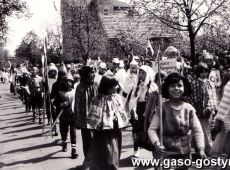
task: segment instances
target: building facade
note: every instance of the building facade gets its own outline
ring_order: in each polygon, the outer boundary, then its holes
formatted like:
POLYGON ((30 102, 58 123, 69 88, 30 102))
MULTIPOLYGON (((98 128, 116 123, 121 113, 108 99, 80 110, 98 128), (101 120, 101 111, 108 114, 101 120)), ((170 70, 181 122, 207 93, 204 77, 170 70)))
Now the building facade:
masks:
POLYGON ((155 49, 157 49, 156 44, 159 44, 159 41, 166 46, 170 43, 170 39, 175 36, 175 32, 156 20, 148 20, 142 16, 138 16, 134 14, 133 6, 118 0, 61 0, 62 20, 63 44, 63 57, 67 59, 76 60, 81 60, 85 57, 96 58, 98 57, 103 58, 110 58, 114 57, 125 58, 132 52, 136 55, 144 55, 144 50, 141 50, 135 46, 135 37, 138 42, 142 38, 144 43, 145 39, 150 39, 155 49), (133 42, 128 42, 131 38, 133 42))

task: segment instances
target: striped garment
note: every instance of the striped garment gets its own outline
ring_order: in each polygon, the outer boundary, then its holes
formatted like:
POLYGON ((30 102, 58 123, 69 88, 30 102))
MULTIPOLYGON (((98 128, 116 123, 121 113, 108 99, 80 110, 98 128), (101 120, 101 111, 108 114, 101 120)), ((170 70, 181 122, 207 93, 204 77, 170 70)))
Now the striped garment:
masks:
POLYGON ((207 80, 205 80, 205 81, 198 78, 198 79, 194 81, 191 85, 192 89, 191 99, 191 103, 195 108, 198 116, 204 116, 207 109, 208 110, 211 112, 214 111, 214 113, 217 109, 217 102, 216 89, 213 83, 207 80))
POLYGON ((224 122, 225 129, 229 132, 230 130, 230 81, 227 81, 229 82, 225 85, 222 99, 218 107, 218 112, 216 118, 216 119, 221 120, 224 122))

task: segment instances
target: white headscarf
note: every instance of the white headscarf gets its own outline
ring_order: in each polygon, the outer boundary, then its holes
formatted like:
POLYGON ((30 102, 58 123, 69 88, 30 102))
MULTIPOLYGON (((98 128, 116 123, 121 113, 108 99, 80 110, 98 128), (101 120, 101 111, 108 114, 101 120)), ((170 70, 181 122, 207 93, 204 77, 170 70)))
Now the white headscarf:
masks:
POLYGON ((144 81, 144 83, 140 84, 139 81, 139 75, 136 81, 135 85, 133 88, 131 93, 132 93, 130 97, 127 97, 127 100, 125 104, 125 109, 127 113, 130 113, 131 110, 134 109, 138 101, 145 101, 146 99, 146 94, 157 90, 157 86, 154 82, 155 73, 154 72, 152 68, 146 65, 142 65, 140 68, 140 70, 142 70, 146 73, 146 77, 144 81))

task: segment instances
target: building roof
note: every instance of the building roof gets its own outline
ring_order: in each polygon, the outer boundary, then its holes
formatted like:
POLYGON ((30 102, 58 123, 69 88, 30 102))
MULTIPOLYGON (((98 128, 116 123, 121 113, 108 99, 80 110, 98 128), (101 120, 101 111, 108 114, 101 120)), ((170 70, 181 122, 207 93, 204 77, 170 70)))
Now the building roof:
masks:
POLYGON ((113 6, 124 7, 132 7, 132 5, 125 2, 124 2, 117 0, 113 0, 112 3, 113 6))
POLYGON ((156 37, 175 37, 175 31, 169 28, 162 24, 158 21, 157 20, 153 21, 146 20, 146 18, 137 16, 132 17, 128 17, 128 15, 124 13, 113 13, 115 14, 105 15, 101 14, 99 15, 101 20, 102 25, 109 39, 110 38, 115 38, 121 29, 122 27, 123 29, 127 28, 127 29, 131 27, 135 28, 139 31, 140 35, 148 33, 150 36, 151 34, 151 38, 156 37))

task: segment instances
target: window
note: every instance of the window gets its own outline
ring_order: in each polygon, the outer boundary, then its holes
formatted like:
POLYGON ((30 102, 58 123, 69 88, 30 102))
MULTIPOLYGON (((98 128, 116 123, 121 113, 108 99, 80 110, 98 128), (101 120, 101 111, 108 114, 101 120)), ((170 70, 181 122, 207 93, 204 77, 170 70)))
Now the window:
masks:
POLYGON ((118 11, 119 9, 119 7, 115 6, 114 7, 114 11, 118 11))
POLYGON ((104 9, 104 15, 108 15, 109 11, 108 9, 104 9))

